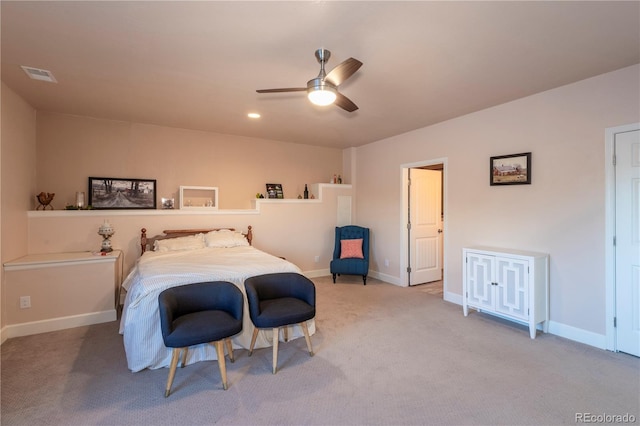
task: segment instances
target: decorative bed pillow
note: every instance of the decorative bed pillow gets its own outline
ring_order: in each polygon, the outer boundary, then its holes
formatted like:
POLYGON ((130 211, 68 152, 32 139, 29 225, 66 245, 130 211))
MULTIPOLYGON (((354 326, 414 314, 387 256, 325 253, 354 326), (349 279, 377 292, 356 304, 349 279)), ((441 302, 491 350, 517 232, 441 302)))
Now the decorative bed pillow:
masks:
POLYGON ((241 232, 237 232, 226 229, 221 229, 223 230, 211 231, 204 236, 206 247, 223 248, 242 246, 248 246, 249 244, 245 236, 241 232))
POLYGON ((363 239, 346 239, 341 241, 341 252, 340 257, 341 259, 350 258, 357 258, 362 259, 364 258, 362 249, 362 245, 363 239))
POLYGON ((154 244, 154 251, 161 252, 173 251, 190 250, 205 248, 204 234, 200 233, 195 235, 161 240, 156 240, 154 244))

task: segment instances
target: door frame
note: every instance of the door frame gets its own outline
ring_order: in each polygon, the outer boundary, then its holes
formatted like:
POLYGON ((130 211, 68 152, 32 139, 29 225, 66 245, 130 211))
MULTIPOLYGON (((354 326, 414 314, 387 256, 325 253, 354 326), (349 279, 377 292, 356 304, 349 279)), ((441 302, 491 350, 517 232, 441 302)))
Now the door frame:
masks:
POLYGON ((448 157, 409 163, 400 164, 401 181, 400 228, 400 285, 404 287, 409 287, 409 280, 406 272, 409 262, 408 246, 409 242, 408 231, 406 226, 407 222, 408 202, 409 202, 407 193, 408 169, 443 164, 442 176, 443 184, 442 196, 443 212, 443 251, 442 255, 443 271, 443 295, 446 301, 448 287, 447 272, 447 264, 448 230, 448 222, 447 218, 448 212, 447 202, 448 180, 447 176, 448 170, 448 157))
POLYGON ((605 338, 606 342, 606 349, 617 352, 616 333, 614 322, 616 316, 615 293, 616 286, 615 273, 615 247, 613 243, 615 235, 615 204, 616 200, 615 195, 615 167, 613 161, 616 134, 640 130, 640 122, 631 124, 613 127, 605 129, 605 245, 605 298, 606 334, 605 338))

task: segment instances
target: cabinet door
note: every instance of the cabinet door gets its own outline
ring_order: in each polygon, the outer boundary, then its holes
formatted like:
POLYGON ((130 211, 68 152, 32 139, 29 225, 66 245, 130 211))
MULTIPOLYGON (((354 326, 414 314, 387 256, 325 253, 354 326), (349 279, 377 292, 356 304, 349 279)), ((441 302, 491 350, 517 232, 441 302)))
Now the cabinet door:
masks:
POLYGON ((528 268, 529 262, 525 260, 496 257, 495 262, 495 280, 497 284, 495 288, 495 311, 504 314, 522 319, 528 319, 528 268))
POLYGON ((468 253, 466 261, 467 295, 467 303, 475 307, 493 310, 494 302, 494 295, 492 286, 493 278, 493 268, 494 256, 489 256, 476 253, 468 253))

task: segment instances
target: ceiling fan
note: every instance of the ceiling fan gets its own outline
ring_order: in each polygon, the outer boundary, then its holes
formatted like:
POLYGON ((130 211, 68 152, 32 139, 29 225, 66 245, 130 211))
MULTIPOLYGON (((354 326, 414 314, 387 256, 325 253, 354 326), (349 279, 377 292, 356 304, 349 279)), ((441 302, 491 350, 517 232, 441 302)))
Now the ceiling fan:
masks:
POLYGON ((259 93, 274 93, 289 92, 306 91, 309 99, 312 103, 322 106, 329 105, 333 103, 339 107, 349 112, 357 110, 358 106, 345 96, 338 92, 338 86, 343 82, 354 74, 363 64, 359 60, 352 58, 347 59, 338 65, 327 74, 325 71, 325 65, 328 61, 331 55, 331 51, 324 49, 319 49, 314 53, 321 67, 319 75, 315 78, 307 81, 307 87, 291 88, 264 89, 256 90, 259 93))

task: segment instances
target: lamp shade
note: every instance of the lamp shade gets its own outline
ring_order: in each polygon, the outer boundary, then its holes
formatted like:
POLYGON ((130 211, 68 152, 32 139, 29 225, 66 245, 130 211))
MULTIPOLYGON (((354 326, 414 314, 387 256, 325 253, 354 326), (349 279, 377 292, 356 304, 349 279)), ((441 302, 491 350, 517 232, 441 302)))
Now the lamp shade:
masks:
POLYGON ((315 105, 324 106, 332 104, 336 99, 336 87, 328 82, 324 81, 321 77, 311 80, 307 84, 307 92, 309 100, 315 105))
POLYGON ((309 100, 315 105, 324 106, 334 103, 336 96, 335 92, 331 90, 323 89, 318 90, 309 91, 308 96, 309 100))

